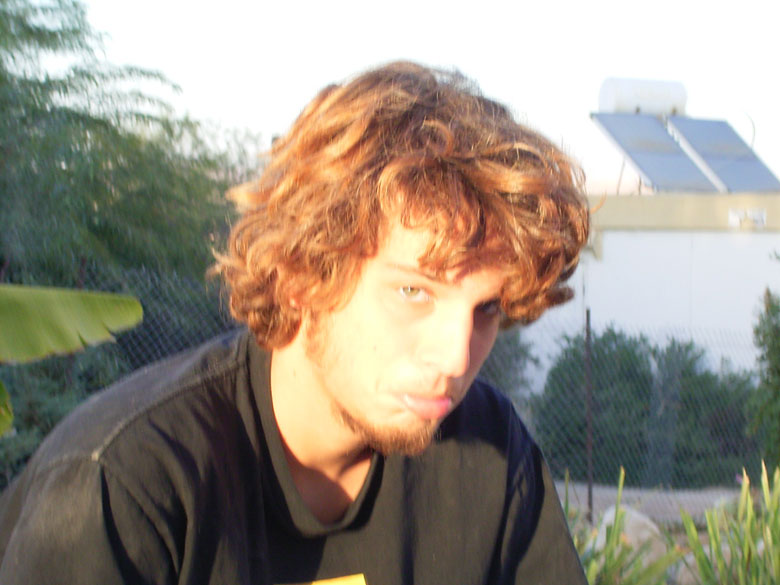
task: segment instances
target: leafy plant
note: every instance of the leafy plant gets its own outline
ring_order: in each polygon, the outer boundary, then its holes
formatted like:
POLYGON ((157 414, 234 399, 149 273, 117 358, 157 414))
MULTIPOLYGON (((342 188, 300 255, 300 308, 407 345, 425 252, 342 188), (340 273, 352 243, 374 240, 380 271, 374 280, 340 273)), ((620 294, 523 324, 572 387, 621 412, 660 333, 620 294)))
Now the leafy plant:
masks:
POLYGON ((682 510, 681 515, 701 585, 767 585, 780 583, 780 467, 776 468, 770 485, 766 466, 762 465, 760 503, 756 503, 751 492, 749 475, 743 471, 742 487, 736 514, 722 508, 707 511, 705 515, 708 540, 708 545, 702 543, 693 520, 689 514, 682 510))
MULTIPOLYGON (((593 400, 593 476, 596 483, 612 483, 619 464, 625 467, 629 483, 653 487, 695 487, 719 483, 729 485, 740 468, 758 469, 761 457, 756 438, 745 433, 751 414, 754 383, 748 372, 713 372, 706 367, 704 351, 693 343, 671 339, 663 346, 656 346, 643 336, 632 336, 611 327, 593 337, 590 355, 591 385, 593 400)), ((567 468, 576 481, 587 480, 586 369, 585 339, 580 335, 565 339, 562 350, 548 374, 543 393, 530 398, 536 435, 547 456, 553 474, 560 478, 567 468)))
POLYGON ((507 394, 517 407, 522 409, 531 391, 531 385, 526 372, 528 365, 538 365, 538 360, 532 353, 530 344, 523 339, 520 328, 511 328, 511 329, 500 332, 492 350, 480 371, 480 375, 497 388, 507 394))
MULTIPOLYGON (((103 293, 11 285, 0 285, 0 333, 0 362, 20 363, 42 358, 55 353, 69 353, 88 345, 92 345, 113 339, 112 333, 135 326, 142 318, 141 304, 133 297, 103 293)), ((13 413, 8 392, 0 381, 0 436, 10 429, 13 419, 13 413)))
POLYGON ((780 297, 766 289, 763 300, 763 309, 754 328, 754 338, 759 351, 760 379, 758 388, 755 394, 756 412, 752 425, 754 431, 764 430, 765 456, 771 467, 780 464, 780 297))
POLYGON ((11 403, 10 395, 3 384, 2 380, 0 380, 0 437, 8 431, 12 427, 13 421, 13 409, 11 403))
MULTIPOLYGON (((645 430, 653 381, 650 342, 643 337, 633 337, 613 328, 609 328, 599 335, 594 335, 590 355, 593 398, 593 464, 595 482, 608 483, 613 481, 619 465, 623 465, 629 477, 635 481, 642 476, 643 461, 641 455, 646 449, 645 430)), ((548 374, 543 393, 533 397, 534 426, 541 445, 546 454, 553 474, 560 477, 567 468, 576 481, 587 479, 586 439, 587 435, 585 369, 586 352, 584 336, 566 337, 562 350, 548 374)))
MULTIPOLYGON (((203 286, 203 274, 213 261, 212 248, 222 248, 232 211, 222 195, 230 185, 246 181, 258 165, 259 137, 206 127, 192 120, 175 118, 170 105, 134 89, 140 86, 161 89, 165 95, 176 87, 160 74, 133 67, 117 67, 101 61, 100 34, 90 27, 83 3, 78 0, 0 0, 0 267, 0 282, 129 293, 141 299, 150 319, 143 332, 133 332, 134 340, 145 341, 164 331, 160 347, 143 346, 140 358, 126 355, 126 334, 117 343, 72 357, 50 358, 31 365, 0 366, 6 392, 0 389, 0 415, 8 426, 12 398, 15 410, 14 435, 0 440, 0 490, 17 472, 52 425, 90 393, 110 383, 138 365, 183 348, 166 342, 178 331, 193 343, 204 336, 203 315, 193 310, 170 319, 171 310, 155 297, 156 290, 134 290, 133 274, 142 270, 153 276, 150 282, 187 281, 186 289, 170 290, 193 307, 215 296, 203 286)), ((0 335, 13 340, 20 328, 8 331, 0 324, 0 335)))
POLYGON ((667 571, 680 559, 680 552, 672 546, 668 547, 666 553, 648 564, 646 560, 649 542, 637 548, 629 544, 624 533, 625 511, 621 506, 622 492, 625 479, 625 471, 621 466, 616 500, 614 523, 606 527, 606 539, 603 546, 597 546, 598 532, 586 523, 581 522, 581 517, 570 509, 568 499, 568 479, 566 494, 564 500, 564 510, 569 521, 575 545, 586 573, 589 585, 665 585, 667 581, 667 571))
POLYGON ((99 61, 100 37, 88 24, 84 7, 78 0, 2 0, 0 8, 0 150, 0 281, 79 288, 90 270, 107 279, 127 268, 141 268, 201 278, 213 259, 211 247, 221 247, 231 210, 222 195, 232 182, 245 180, 247 172, 258 165, 251 153, 258 141, 245 135, 210 132, 193 120, 174 118, 169 104, 130 88, 140 85, 174 89, 161 74, 132 67, 118 67, 99 61), (55 70, 50 63, 63 64, 55 70), (233 143, 246 140, 240 148, 233 143))
POLYGON ((140 303, 134 297, 106 293, 63 289, 0 284, 0 330, 8 333, 0 336, 0 362, 22 363, 59 353, 70 353, 84 347, 113 339, 112 333, 130 328, 141 321, 143 313, 140 303))

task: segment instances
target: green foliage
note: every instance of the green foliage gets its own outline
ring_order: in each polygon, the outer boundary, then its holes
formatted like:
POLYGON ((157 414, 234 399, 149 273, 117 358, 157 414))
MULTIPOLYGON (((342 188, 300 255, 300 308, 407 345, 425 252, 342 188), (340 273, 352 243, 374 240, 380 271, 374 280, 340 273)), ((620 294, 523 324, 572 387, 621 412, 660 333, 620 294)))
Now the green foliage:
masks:
MULTIPOLYGON (((594 439, 594 475, 597 481, 610 482, 620 465, 624 466, 629 477, 641 478, 642 460, 633 454, 643 452, 646 444, 644 430, 653 379, 650 357, 651 351, 649 343, 643 338, 632 338, 611 328, 593 338, 591 356, 591 376, 594 399, 593 426, 597 433, 594 439)), ((573 479, 580 480, 587 478, 586 445, 585 343, 583 335, 566 339, 560 355, 549 372, 543 394, 535 397, 532 405, 537 436, 545 452, 553 473, 560 478, 567 468, 573 479)))
POLYGON ((221 308, 218 286, 205 286, 200 282, 174 274, 167 275, 163 278, 154 272, 142 271, 125 273, 128 278, 132 275, 131 290, 145 301, 144 323, 119 337, 118 344, 122 350, 131 369, 136 369, 173 353, 199 344, 209 339, 219 332, 235 327, 234 323, 221 308))
POLYGON ((92 35, 88 30, 84 9, 79 3, 71 0, 31 3, 25 0, 0 0, 0 63, 6 68, 13 65, 20 66, 36 61, 41 52, 91 52, 92 35))
POLYGON ((0 437, 10 430, 13 422, 13 411, 10 396, 3 383, 0 379, 0 437))
POLYGON ((112 333, 133 327, 142 320, 142 308, 138 300, 130 296, 54 288, 33 287, 0 284, 0 332, 0 362, 22 362, 34 360, 56 353, 70 353, 86 346, 113 340, 112 333))
POLYGON ((750 399, 755 390, 752 376, 747 373, 726 371, 718 373, 707 370, 703 365, 705 352, 693 344, 671 340, 664 348, 655 348, 653 353, 656 369, 653 397, 650 403, 646 429, 648 448, 644 463, 644 485, 653 486, 698 487, 715 483, 731 485, 738 470, 747 465, 752 470, 758 470, 760 463, 760 450, 756 442, 747 432, 751 411, 750 399))
POLYGON ((15 434, 0 439, 0 488, 21 466, 40 440, 78 401, 139 364, 188 346, 182 342, 170 347, 154 345, 163 331, 167 341, 177 329, 187 335, 190 346, 214 328, 202 323, 203 314, 193 311, 172 318, 150 285, 137 294, 129 276, 143 270, 152 282, 177 282, 182 287, 168 286, 169 297, 190 299, 193 307, 207 300, 220 309, 202 279, 212 260, 212 248, 221 248, 232 213, 222 195, 229 185, 246 180, 257 164, 258 137, 207 130, 193 120, 173 118, 166 103, 132 89, 139 86, 176 89, 159 74, 130 67, 117 68, 98 61, 101 40, 88 24, 79 0, 0 0, 0 166, 0 282, 102 290, 138 296, 151 323, 143 325, 144 337, 119 336, 117 344, 70 358, 53 358, 31 366, 2 367, 1 374, 15 406, 15 434), (144 355, 126 354, 128 339, 144 349, 144 355))
POLYGON ((77 286, 86 266, 106 274, 129 267, 140 267, 201 278, 211 259, 211 249, 224 237, 229 210, 222 196, 230 181, 243 173, 235 167, 248 163, 243 151, 240 161, 228 154, 217 154, 212 144, 221 139, 207 136, 193 121, 171 119, 166 104, 125 87, 151 81, 169 85, 159 74, 132 68, 114 68, 93 59, 98 39, 85 20, 82 6, 74 0, 45 4, 5 0, 0 11, 0 29, 10 32, 0 48, 0 165, 0 265, 9 282, 77 286), (60 55, 65 51, 71 64, 64 73, 50 74, 39 67, 40 56, 53 51, 60 55))
POLYGON ((685 511, 681 514, 701 585, 766 585, 780 583, 780 468, 776 468, 771 487, 766 467, 762 466, 760 503, 756 504, 751 493, 749 475, 743 471, 742 489, 736 514, 725 509, 715 509, 706 512, 708 544, 703 544, 692 519, 685 511))
POLYGON ((71 356, 56 356, 28 365, 0 366, 0 378, 6 382, 14 407, 14 430, 0 438, 0 490, 4 487, 23 466, 40 442, 56 423, 90 393, 108 385, 129 370, 118 344, 105 344, 71 356))
MULTIPOLYGON (((132 327, 142 320, 142 308, 137 299, 128 296, 61 289, 0 284, 0 362, 27 362, 55 354, 70 353, 89 345, 93 345, 113 339, 112 333, 132 327)), ((0 439, 10 430, 13 422, 13 412, 10 396, 0 380, 0 439)))
POLYGON ((532 355, 530 345, 522 340, 521 329, 514 328, 500 332, 495 344, 490 354, 480 370, 480 375, 494 386, 507 394, 518 407, 523 406, 530 391, 530 383, 525 374, 527 366, 537 362, 536 358, 532 355))
POLYGON ((780 296, 774 295, 767 288, 763 300, 763 309, 754 328, 755 343, 759 349, 760 379, 756 395, 756 413, 752 425, 753 430, 764 430, 764 446, 766 453, 766 459, 770 466, 780 465, 780 296))
MULTIPOLYGON (((593 336, 590 360, 593 402, 593 468, 595 482, 609 483, 621 464, 633 482, 649 486, 692 487, 732 482, 736 470, 746 465, 757 468, 760 457, 755 441, 744 432, 750 416, 750 398, 753 388, 751 376, 744 373, 726 372, 717 375, 703 367, 703 351, 692 344, 671 340, 665 347, 653 347, 645 337, 632 337, 608 327, 602 334, 593 336)), ((534 398, 532 405, 537 436, 546 454, 554 474, 561 478, 567 468, 575 480, 587 479, 585 348, 583 335, 566 339, 561 353, 549 373, 543 394, 534 398)))
POLYGON ((647 544, 634 549, 627 541, 624 534, 625 510, 621 508, 622 491, 625 478, 625 471, 621 466, 618 482, 618 489, 615 507, 616 509, 614 523, 606 527, 606 540, 602 547, 597 546, 597 532, 581 521, 580 516, 569 508, 568 493, 564 499, 564 510, 569 521, 573 539, 588 580, 589 585, 665 585, 667 581, 667 571, 680 559, 680 553, 671 545, 665 554, 652 562, 646 562, 647 544))

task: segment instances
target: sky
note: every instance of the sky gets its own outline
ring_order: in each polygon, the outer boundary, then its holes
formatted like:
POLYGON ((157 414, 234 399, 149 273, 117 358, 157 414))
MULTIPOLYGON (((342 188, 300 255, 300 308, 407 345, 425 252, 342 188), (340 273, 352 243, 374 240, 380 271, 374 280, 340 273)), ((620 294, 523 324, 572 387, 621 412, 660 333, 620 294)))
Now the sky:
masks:
MULTIPOLYGON (((401 59, 457 70, 476 81, 484 94, 509 106, 518 119, 549 137, 583 165, 591 193, 598 194, 616 188, 623 157, 588 117, 598 109, 600 87, 609 77, 681 82, 687 90, 687 116, 727 120, 776 175, 780 175, 780 84, 777 77, 777 25, 780 8, 776 0, 744 0, 738 3, 661 0, 640 3, 628 0, 465 2, 457 0, 400 0, 377 3, 366 0, 297 1, 197 0, 135 0, 131 2, 89 0, 85 2, 89 23, 104 36, 105 53, 109 62, 157 69, 182 88, 180 93, 167 96, 181 113, 225 127, 260 133, 267 144, 272 136, 284 132, 307 102, 324 86, 385 62, 401 59)), ((631 174, 621 182, 631 185, 631 174)))

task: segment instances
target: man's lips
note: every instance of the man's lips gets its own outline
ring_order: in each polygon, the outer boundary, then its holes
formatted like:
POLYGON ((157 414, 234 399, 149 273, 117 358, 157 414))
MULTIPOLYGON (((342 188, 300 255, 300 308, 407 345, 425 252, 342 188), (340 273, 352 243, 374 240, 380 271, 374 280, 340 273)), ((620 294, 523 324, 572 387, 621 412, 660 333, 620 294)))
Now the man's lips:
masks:
POLYGON ((453 405, 453 399, 448 396, 425 396, 409 394, 401 394, 400 398, 404 405, 412 412, 421 418, 431 420, 440 419, 446 416, 450 411, 453 405))

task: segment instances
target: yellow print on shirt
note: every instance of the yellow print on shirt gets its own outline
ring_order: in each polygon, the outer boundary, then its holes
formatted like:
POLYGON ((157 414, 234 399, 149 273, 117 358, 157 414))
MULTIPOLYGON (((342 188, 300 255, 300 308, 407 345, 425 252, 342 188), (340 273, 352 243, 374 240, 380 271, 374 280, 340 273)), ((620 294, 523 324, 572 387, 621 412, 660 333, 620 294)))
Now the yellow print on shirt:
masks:
POLYGON ((363 574, 357 574, 348 576, 302 583, 296 584, 289 584, 292 585, 367 585, 363 574))

